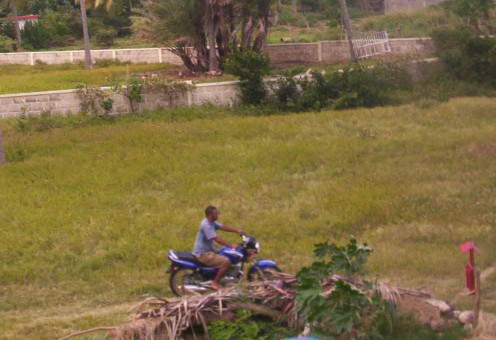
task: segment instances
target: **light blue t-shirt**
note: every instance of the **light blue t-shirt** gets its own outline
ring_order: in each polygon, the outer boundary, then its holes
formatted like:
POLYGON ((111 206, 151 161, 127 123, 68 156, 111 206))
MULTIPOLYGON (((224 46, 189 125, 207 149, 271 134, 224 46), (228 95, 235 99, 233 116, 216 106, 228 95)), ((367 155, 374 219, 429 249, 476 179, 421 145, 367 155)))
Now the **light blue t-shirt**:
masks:
POLYGON ((213 240, 217 235, 216 231, 223 225, 217 222, 211 222, 206 218, 201 221, 201 222, 195 243, 193 253, 196 257, 200 255, 207 252, 213 252, 214 250, 213 240))

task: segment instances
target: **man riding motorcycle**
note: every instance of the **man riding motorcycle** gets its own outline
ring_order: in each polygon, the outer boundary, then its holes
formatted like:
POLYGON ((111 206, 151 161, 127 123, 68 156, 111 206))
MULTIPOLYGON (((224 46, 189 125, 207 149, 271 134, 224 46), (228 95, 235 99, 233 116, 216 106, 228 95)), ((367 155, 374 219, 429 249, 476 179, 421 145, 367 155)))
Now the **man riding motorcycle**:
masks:
POLYGON ((233 247, 231 248, 236 249, 240 246, 236 244, 230 244, 218 236, 216 231, 219 230, 245 235, 244 231, 227 226, 217 222, 219 213, 217 208, 213 206, 208 206, 205 210, 205 218, 201 222, 194 246, 193 255, 201 262, 208 266, 218 269, 217 273, 211 284, 212 289, 217 290, 220 288, 220 281, 224 274, 228 271, 231 266, 231 262, 227 257, 219 255, 215 253, 214 241, 220 245, 233 247))

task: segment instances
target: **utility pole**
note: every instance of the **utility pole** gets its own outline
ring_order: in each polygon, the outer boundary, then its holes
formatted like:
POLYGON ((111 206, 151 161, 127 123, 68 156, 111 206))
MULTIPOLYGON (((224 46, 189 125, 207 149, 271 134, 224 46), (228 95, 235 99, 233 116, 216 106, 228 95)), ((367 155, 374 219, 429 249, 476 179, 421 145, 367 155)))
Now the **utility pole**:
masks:
POLYGON ((353 35, 352 30, 351 23, 347 7, 346 0, 339 0, 342 21, 346 32, 348 43, 349 43, 350 53, 351 60, 354 62, 358 62, 358 61, 353 45, 353 35))
POLYGON ((22 48, 22 40, 20 27, 18 17, 17 7, 16 4, 12 3, 11 5, 13 16, 14 14, 15 32, 16 40, 17 44, 17 48, 20 49, 22 48))
POLYGON ((88 69, 92 69, 93 67, 90 46, 90 42, 88 30, 88 26, 86 10, 86 0, 79 0, 80 4, 81 13, 83 30, 83 37, 85 49, 85 68, 88 69))

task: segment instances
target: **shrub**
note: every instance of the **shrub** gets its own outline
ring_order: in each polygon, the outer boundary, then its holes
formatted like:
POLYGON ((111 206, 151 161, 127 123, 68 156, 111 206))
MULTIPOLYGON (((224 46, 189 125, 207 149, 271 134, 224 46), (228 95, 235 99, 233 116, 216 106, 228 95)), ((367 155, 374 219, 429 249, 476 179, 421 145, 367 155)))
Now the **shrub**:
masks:
POLYGON ((81 113, 101 116, 102 114, 107 115, 112 109, 113 101, 114 100, 110 99, 111 93, 96 87, 90 87, 85 84, 77 85, 77 96, 80 101, 80 105, 81 113))
POLYGON ((63 46, 67 45, 69 40, 79 37, 82 29, 80 15, 78 15, 72 7, 66 6, 61 10, 56 12, 54 11, 47 11, 43 13, 43 16, 40 22, 44 27, 50 36, 51 40, 50 44, 56 46, 63 46))
POLYGON ((260 52, 250 51, 235 51, 225 62, 225 69, 227 72, 239 77, 243 103, 249 104, 259 104, 263 102, 267 94, 264 84, 263 77, 269 74, 270 68, 270 62, 268 57, 260 52))
POLYGON ((24 27, 23 34, 24 43, 25 47, 30 47, 35 49, 39 49, 48 48, 52 39, 50 34, 43 25, 39 22, 35 23, 27 22, 24 27))
POLYGON ((460 30, 439 30, 434 32, 432 36, 437 49, 437 55, 445 66, 448 73, 456 79, 482 83, 496 88, 496 39, 488 37, 480 37, 468 29, 460 30))
POLYGON ((329 106, 335 109, 343 109, 359 107, 371 107, 393 103, 393 91, 400 89, 406 89, 411 87, 411 79, 405 70, 393 65, 381 65, 371 68, 356 65, 325 75, 315 72, 311 76, 298 79, 291 77, 280 78, 274 89, 275 99, 281 108, 300 111, 311 110, 318 110, 329 106))
POLYGON ((368 338, 378 338, 385 333, 390 333, 392 328, 393 307, 390 303, 382 299, 373 282, 363 281, 362 277, 365 273, 364 267, 372 250, 365 244, 360 245, 352 237, 348 244, 342 246, 326 243, 315 245, 314 254, 318 260, 308 267, 301 269, 297 275, 300 283, 297 287, 298 292, 296 296, 298 313, 320 334, 332 335, 337 337, 368 338), (335 275, 341 275, 349 280, 336 279, 331 290, 324 291, 322 283, 335 275))
POLYGON ((9 37, 4 35, 0 35, 0 53, 11 52, 13 51, 13 47, 15 43, 15 41, 9 37))
POLYGON ((112 46, 117 35, 117 32, 112 28, 99 28, 95 33, 95 40, 98 45, 102 47, 107 47, 112 46))

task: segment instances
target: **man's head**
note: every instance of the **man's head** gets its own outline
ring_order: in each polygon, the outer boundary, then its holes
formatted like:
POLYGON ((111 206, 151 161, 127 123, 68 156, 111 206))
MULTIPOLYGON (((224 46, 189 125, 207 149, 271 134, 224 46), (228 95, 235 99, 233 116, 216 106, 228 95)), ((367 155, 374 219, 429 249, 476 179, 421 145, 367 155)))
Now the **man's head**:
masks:
POLYGON ((219 213, 218 212, 217 208, 213 206, 208 206, 205 210, 205 214, 208 220, 211 221, 216 221, 218 218, 219 213))

